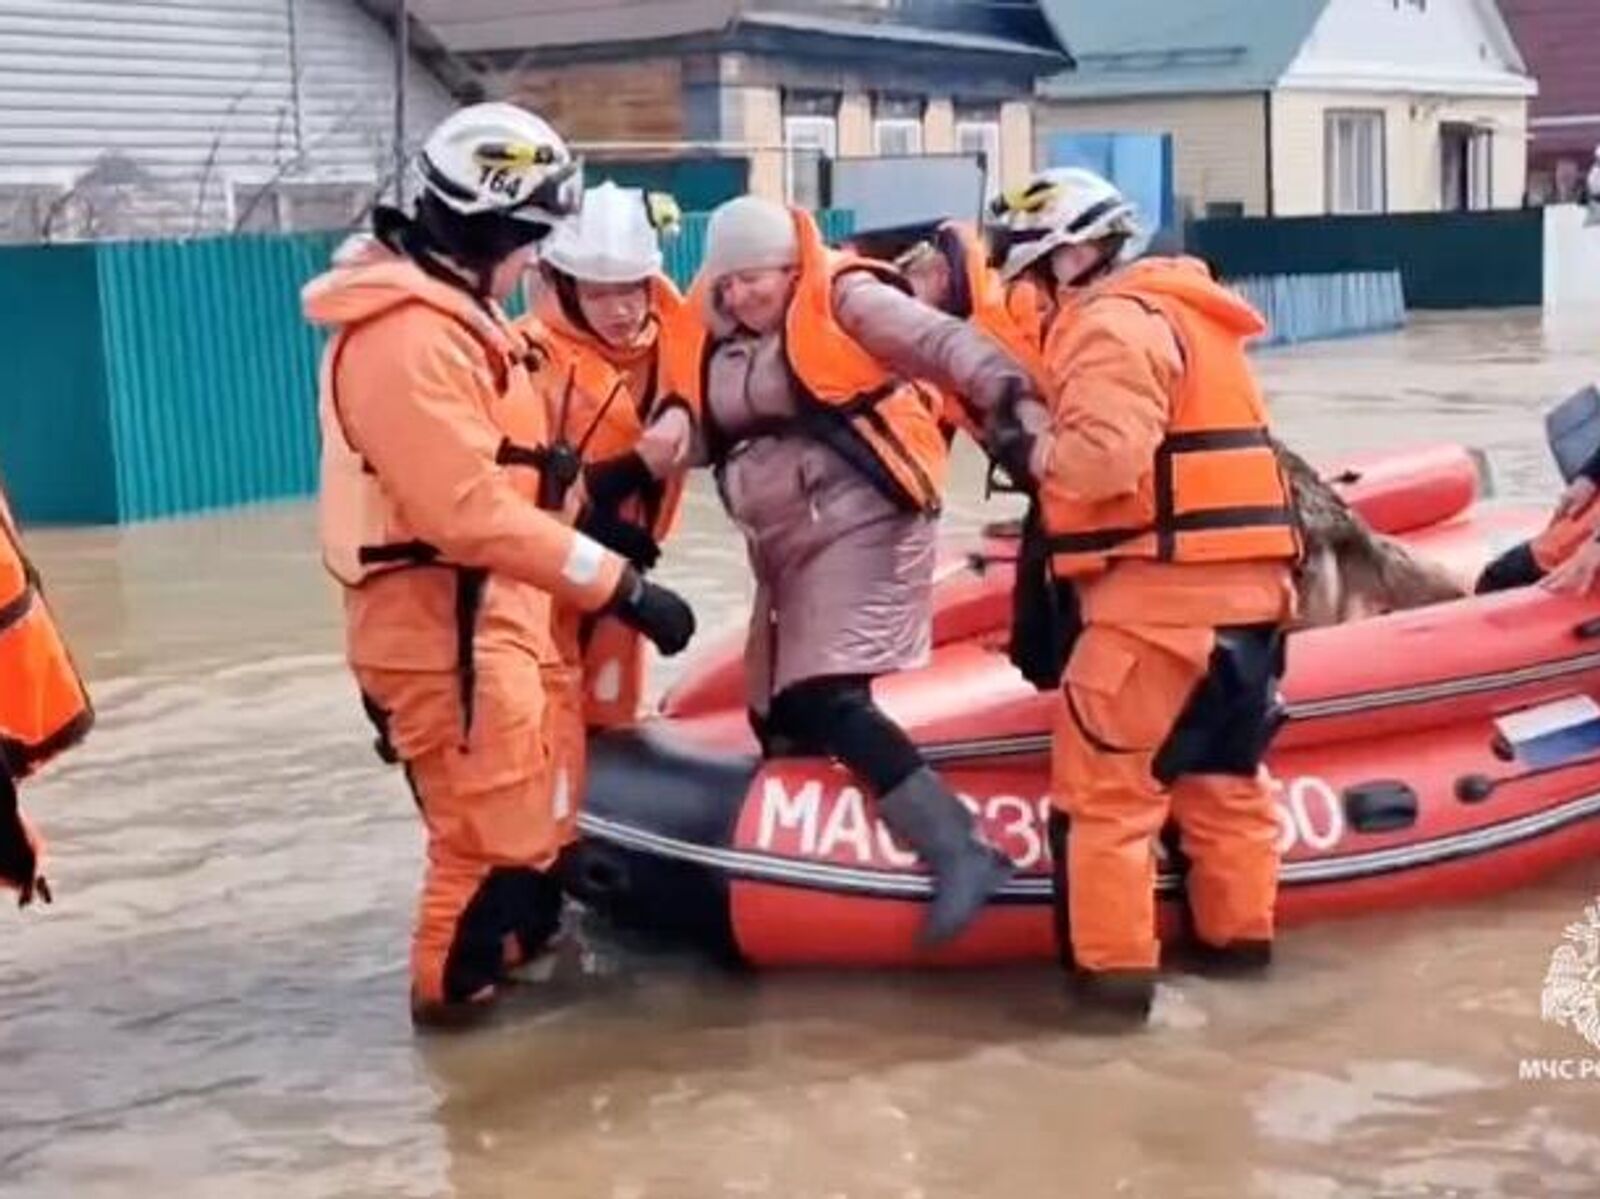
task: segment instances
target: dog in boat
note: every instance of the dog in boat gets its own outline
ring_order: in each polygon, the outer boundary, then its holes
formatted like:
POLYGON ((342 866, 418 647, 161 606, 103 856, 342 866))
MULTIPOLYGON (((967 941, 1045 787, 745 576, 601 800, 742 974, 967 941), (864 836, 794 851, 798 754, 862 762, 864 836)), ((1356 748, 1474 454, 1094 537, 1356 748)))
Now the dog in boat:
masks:
POLYGON ((1324 627, 1397 611, 1418 608, 1463 597, 1469 589, 1441 567, 1418 557, 1400 542, 1372 530, 1309 463, 1280 442, 1273 442, 1279 463, 1289 481, 1306 546, 1305 558, 1296 576, 1300 605, 1297 627, 1324 627))

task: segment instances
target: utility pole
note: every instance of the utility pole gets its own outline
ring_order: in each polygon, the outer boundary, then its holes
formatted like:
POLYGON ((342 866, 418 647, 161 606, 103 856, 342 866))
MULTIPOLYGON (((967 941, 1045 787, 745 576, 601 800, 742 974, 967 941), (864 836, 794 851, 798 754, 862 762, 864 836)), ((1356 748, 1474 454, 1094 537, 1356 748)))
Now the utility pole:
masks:
POLYGON ((406 98, 409 62, 409 35, 408 0, 396 0, 394 41, 395 45, 394 152, 394 195, 397 206, 403 207, 405 200, 405 181, 407 161, 406 142, 406 98))

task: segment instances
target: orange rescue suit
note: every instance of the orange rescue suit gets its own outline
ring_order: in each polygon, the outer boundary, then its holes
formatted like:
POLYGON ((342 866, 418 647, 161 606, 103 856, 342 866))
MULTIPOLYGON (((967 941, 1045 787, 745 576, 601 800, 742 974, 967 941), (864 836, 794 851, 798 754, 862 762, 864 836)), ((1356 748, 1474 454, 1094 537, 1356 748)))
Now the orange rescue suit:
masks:
MULTIPOLYGON (((670 280, 660 276, 648 283, 651 317, 636 345, 620 348, 609 345, 570 318, 552 291, 546 293, 536 315, 519 324, 522 332, 550 351, 551 359, 542 370, 551 380, 553 434, 574 447, 586 465, 616 459, 634 451, 652 418, 662 409, 661 349, 664 340, 683 324, 685 301, 670 280)), ((589 622, 579 610, 559 608, 555 633, 566 670, 560 682, 571 692, 563 708, 579 723, 575 735, 581 738, 585 728, 612 728, 638 720, 644 693, 646 652, 641 634, 609 616, 589 622)), ((681 473, 624 502, 619 515, 660 544, 675 526, 682 505, 685 477, 681 473)))
POLYGON ((384 743, 404 764, 429 832, 428 865, 411 953, 414 1004, 456 1003, 481 996, 498 976, 502 939, 507 960, 537 949, 518 922, 517 887, 550 866, 574 834, 579 794, 564 770, 549 715, 543 672, 561 664, 551 629, 553 599, 588 612, 604 607, 622 578, 622 561, 538 507, 541 455, 548 439, 548 402, 529 370, 530 354, 498 310, 400 256, 377 250, 308 284, 303 298, 309 319, 333 330, 321 374, 321 535, 327 568, 343 586, 347 656, 384 743))
POLYGON ((42 594, 39 575, 26 557, 4 496, 0 494, 0 681, 0 849, 0 884, 19 891, 25 904, 36 893, 49 900, 49 888, 42 875, 43 844, 17 807, 16 784, 85 737, 95 719, 88 695, 42 594))
MULTIPOLYGON (((784 328, 784 350, 801 395, 802 411, 796 420, 807 433, 829 445, 902 509, 930 514, 940 511, 948 470, 948 448, 940 423, 941 400, 926 383, 894 377, 841 327, 833 312, 833 286, 842 273, 866 270, 904 289, 903 278, 882 263, 828 249, 810 213, 791 209, 799 247, 798 278, 784 328)), ((698 279, 687 304, 692 319, 665 347, 664 363, 671 392, 699 418, 704 419, 703 378, 712 344, 702 320, 709 282, 698 279)), ((714 456, 730 447, 719 446, 715 428, 705 430, 714 456)))
POLYGON ((1244 630, 1269 642, 1293 615, 1291 568, 1301 552, 1287 487, 1268 445, 1265 407, 1246 358, 1245 343, 1265 328, 1258 315, 1192 259, 1149 259, 1082 290, 1065 292, 1045 346, 1050 380, 1051 433, 1040 479, 1041 507, 1057 576, 1074 580, 1086 622, 1065 669, 1054 737, 1053 797, 1069 820, 1066 869, 1070 948, 1078 968, 1091 972, 1149 971, 1157 964, 1153 844, 1171 813, 1191 864, 1187 891, 1198 936, 1213 947, 1271 941, 1277 877, 1277 824, 1264 770, 1186 771, 1162 783, 1163 748, 1176 738, 1190 703, 1210 677, 1223 630, 1244 630))

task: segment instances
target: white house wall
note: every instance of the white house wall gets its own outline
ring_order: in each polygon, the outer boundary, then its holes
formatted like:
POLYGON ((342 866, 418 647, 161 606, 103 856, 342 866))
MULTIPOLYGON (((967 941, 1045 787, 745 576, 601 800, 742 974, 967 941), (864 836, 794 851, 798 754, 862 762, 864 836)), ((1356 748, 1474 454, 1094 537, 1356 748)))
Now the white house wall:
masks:
POLYGON ((1527 96, 1537 91, 1490 0, 1331 0, 1278 86, 1285 89, 1429 92, 1445 94, 1527 96))
POLYGON ((1278 216, 1317 215, 1326 212, 1325 153, 1326 114, 1331 108, 1381 111, 1385 118, 1385 175, 1388 212, 1433 211, 1440 207, 1441 173, 1440 126, 1445 123, 1476 124, 1493 130, 1492 198, 1495 208, 1519 207, 1526 183, 1527 104, 1524 99, 1499 96, 1460 98, 1380 92, 1286 90, 1273 95, 1272 137, 1275 211, 1278 216))
MULTIPOLYGON (((252 186, 285 171, 308 180, 376 180, 387 169, 392 107, 392 43, 386 30, 348 0, 0 0, 0 188, 13 195, 31 184, 54 189, 105 186, 147 217, 137 231, 171 233, 226 224, 233 185, 252 186)), ((414 127, 424 127, 450 111, 454 103, 435 78, 415 70, 407 98, 414 127)))

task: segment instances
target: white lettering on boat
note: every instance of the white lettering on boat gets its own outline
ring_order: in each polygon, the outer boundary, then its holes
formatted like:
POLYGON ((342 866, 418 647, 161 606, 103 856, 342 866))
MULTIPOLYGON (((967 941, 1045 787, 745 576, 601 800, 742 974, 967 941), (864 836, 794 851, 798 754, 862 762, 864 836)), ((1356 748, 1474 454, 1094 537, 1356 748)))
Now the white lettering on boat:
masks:
MULTIPOLYGON (((784 856, 821 859, 864 868, 907 870, 917 868, 917 856, 898 842, 873 812, 871 800, 855 785, 825 786, 815 778, 796 784, 771 776, 763 780, 758 798, 755 850, 784 856)), ((1342 842, 1348 830, 1340 792, 1330 783, 1314 775, 1271 780, 1279 829, 1278 850, 1285 855, 1300 848, 1317 854, 1331 851, 1342 842)), ((958 796, 993 842, 1008 852, 1022 873, 1043 873, 1049 870, 1048 818, 1053 806, 1049 795, 1035 799, 1012 793, 976 796, 964 792, 958 796)), ((1163 865, 1170 859, 1164 845, 1157 843, 1154 853, 1163 865)))
POLYGON ((1273 787, 1279 825, 1278 850, 1283 856, 1300 847, 1319 853, 1329 852, 1342 841, 1347 830, 1343 803, 1339 792, 1328 782, 1315 776, 1298 776, 1285 781, 1273 779, 1273 787))

